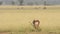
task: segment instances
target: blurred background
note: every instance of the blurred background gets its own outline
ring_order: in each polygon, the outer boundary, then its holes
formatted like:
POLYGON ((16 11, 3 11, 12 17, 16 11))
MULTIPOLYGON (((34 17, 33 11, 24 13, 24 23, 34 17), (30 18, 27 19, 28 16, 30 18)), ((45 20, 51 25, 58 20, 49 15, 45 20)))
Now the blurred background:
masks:
POLYGON ((60 0, 0 0, 0 5, 42 5, 46 4, 47 5, 60 5, 60 0))

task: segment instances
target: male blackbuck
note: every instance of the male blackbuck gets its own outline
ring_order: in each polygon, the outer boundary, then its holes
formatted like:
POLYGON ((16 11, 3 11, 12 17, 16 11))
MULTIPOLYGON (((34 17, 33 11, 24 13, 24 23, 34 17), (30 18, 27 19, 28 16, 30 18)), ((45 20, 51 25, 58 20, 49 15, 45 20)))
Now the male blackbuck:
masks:
POLYGON ((33 25, 35 29, 38 29, 39 27, 40 21, 38 20, 33 20, 33 25))

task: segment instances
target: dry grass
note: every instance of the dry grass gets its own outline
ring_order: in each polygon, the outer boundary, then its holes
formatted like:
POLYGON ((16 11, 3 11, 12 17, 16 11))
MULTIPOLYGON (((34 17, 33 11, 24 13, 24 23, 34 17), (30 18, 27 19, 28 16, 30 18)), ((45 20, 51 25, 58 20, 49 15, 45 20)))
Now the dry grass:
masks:
MULTIPOLYGON (((45 32, 46 33, 47 32, 51 33, 52 32, 58 32, 56 33, 60 32, 60 8, 52 7, 51 8, 49 7, 46 9, 45 10, 41 8, 37 9, 31 9, 32 8, 34 7, 30 7, 30 9, 28 9, 28 11, 25 6, 24 8, 26 9, 17 9, 15 10, 14 8, 16 8, 18 7, 15 7, 14 6, 13 10, 7 9, 4 10, 4 9, 0 10, 0 32, 19 32, 17 31, 22 32, 33 32, 34 30, 33 26, 32 25, 32 21, 35 19, 39 19, 41 23, 40 24, 40 28, 43 30, 41 31, 42 33, 45 32)), ((5 9, 6 7, 7 7, 6 5, 5 9)), ((1 6, 0 8, 2 8, 1 6)), ((10 8, 12 8, 11 6, 10 8)), ((4 8, 4 7, 3 6, 3 8, 4 8)), ((8 6, 8 8, 9 8, 9 7, 8 6)), ((29 7, 28 7, 28 8, 29 8, 29 7)))

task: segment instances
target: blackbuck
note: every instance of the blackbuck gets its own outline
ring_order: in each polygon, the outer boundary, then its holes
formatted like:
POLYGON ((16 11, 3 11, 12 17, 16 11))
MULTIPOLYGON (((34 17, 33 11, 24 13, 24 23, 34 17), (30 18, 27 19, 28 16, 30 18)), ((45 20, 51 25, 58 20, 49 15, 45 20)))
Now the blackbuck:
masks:
POLYGON ((40 21, 38 20, 33 20, 33 25, 35 29, 38 29, 39 27, 40 21))

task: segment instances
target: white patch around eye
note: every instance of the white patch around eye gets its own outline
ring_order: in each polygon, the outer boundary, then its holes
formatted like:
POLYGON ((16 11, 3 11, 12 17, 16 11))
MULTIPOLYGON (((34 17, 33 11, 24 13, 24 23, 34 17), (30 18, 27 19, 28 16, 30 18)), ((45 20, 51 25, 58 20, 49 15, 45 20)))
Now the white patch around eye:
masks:
POLYGON ((39 22, 35 22, 35 25, 39 24, 37 23, 39 22))

